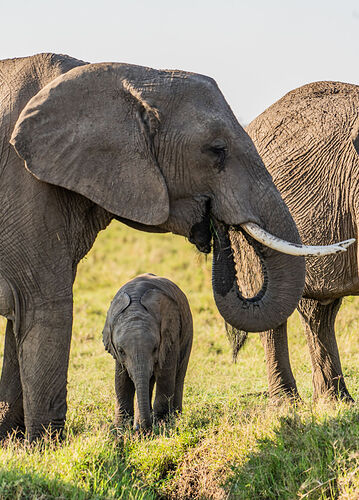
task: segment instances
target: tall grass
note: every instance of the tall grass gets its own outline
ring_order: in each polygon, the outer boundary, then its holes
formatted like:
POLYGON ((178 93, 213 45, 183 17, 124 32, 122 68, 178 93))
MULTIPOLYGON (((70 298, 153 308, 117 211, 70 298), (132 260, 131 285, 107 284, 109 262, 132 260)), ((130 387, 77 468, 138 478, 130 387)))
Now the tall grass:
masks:
MULTIPOLYGON (((267 398, 264 356, 258 336, 252 334, 234 365, 222 321, 212 300, 210 260, 199 254, 182 238, 171 235, 154 235, 137 232, 115 223, 100 235, 93 249, 80 265, 75 286, 75 312, 68 387, 68 414, 64 440, 60 443, 45 440, 39 445, 29 446, 12 439, 0 450, 0 499, 64 499, 119 498, 140 499, 169 498, 257 499, 332 498, 359 498, 359 412, 356 405, 332 404, 311 405, 311 373, 309 357, 298 316, 294 314, 289 323, 290 354, 302 400, 297 406, 272 406, 267 398), (183 416, 155 427, 151 436, 136 435, 128 426, 117 432, 112 427, 114 412, 114 361, 103 349, 101 334, 110 301, 120 286, 143 271, 168 277, 177 283, 187 295, 194 315, 194 342, 185 384, 183 416)), ((358 299, 349 298, 344 301, 337 323, 338 340, 347 382, 352 395, 357 399, 359 390, 358 299)))

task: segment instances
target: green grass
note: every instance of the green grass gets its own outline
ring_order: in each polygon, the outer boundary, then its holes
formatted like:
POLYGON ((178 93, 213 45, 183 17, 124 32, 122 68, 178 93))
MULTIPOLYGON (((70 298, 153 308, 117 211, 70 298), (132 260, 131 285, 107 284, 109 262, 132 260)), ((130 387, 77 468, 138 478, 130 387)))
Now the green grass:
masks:
MULTIPOLYGON (((0 451, 0 499, 149 499, 162 498, 307 499, 359 499, 359 413, 357 405, 331 404, 313 406, 310 362, 298 315, 294 314, 289 323, 289 340, 292 365, 303 400, 297 407, 272 406, 265 395, 267 386, 263 351, 258 336, 252 334, 233 365, 222 321, 213 302, 211 286, 211 263, 182 238, 171 235, 154 235, 137 232, 115 223, 100 235, 93 249, 80 266, 75 286, 75 312, 68 387, 68 414, 64 441, 60 443, 44 441, 41 445, 28 446, 11 439, 0 451), (185 384, 183 416, 155 428, 150 436, 135 435, 129 427, 116 434, 112 426, 114 414, 114 361, 103 349, 101 334, 109 304, 120 285, 142 272, 150 272, 167 277, 177 283, 188 296, 194 318, 194 343, 185 384)), ((346 380, 353 397, 359 398, 359 343, 357 338, 359 299, 346 298, 337 321, 338 340, 346 380)))

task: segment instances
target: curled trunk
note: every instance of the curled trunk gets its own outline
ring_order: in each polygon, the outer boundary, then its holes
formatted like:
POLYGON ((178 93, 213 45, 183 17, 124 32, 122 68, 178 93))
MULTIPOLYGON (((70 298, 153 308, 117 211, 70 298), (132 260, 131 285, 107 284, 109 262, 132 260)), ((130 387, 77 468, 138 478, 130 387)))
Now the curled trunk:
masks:
MULTIPOLYGON (((248 273, 262 276, 261 285, 253 296, 245 296, 245 291, 239 289, 238 273, 236 269, 236 263, 239 267, 243 262, 236 260, 236 243, 231 242, 228 226, 214 220, 213 276, 213 289, 215 301, 219 311, 223 317, 230 325, 239 330, 258 332, 275 328, 284 322, 295 308, 302 294, 305 276, 305 265, 304 258, 287 255, 265 247, 254 240, 248 235, 243 233, 244 238, 254 250, 260 263, 261 271, 253 260, 248 267, 248 273)), ((287 239, 298 243, 298 236, 293 222, 293 230, 287 239)))

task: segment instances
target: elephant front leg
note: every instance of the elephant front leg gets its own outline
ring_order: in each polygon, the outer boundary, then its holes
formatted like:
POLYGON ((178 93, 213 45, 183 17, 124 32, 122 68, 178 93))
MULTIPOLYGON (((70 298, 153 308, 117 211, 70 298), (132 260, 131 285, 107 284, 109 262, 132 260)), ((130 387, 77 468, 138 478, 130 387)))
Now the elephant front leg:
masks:
POLYGON ((126 368, 120 363, 116 360, 115 379, 116 405, 115 412, 115 426, 121 426, 125 420, 129 418, 133 418, 134 414, 134 401, 135 387, 127 372, 126 368))
POLYGON ((174 399, 175 393, 176 375, 175 370, 167 370, 156 377, 156 390, 153 408, 154 420, 161 420, 174 410, 174 399))
POLYGON ((336 299, 332 303, 324 305, 315 300, 309 299, 302 299, 299 303, 298 309, 301 315, 304 325, 312 363, 314 393, 313 398, 317 399, 323 396, 345 399, 349 401, 353 401, 351 396, 346 387, 342 371, 338 348, 335 336, 335 320, 341 304, 342 299, 336 299))
POLYGON ((20 435, 24 435, 25 430, 22 391, 16 341, 13 329, 12 321, 8 320, 6 328, 5 339, 4 357, 0 385, 0 439, 3 439, 14 432, 20 435))
POLYGON ((285 398, 291 399, 298 397, 298 393, 296 383, 291 368, 288 349, 287 328, 287 323, 285 322, 276 329, 264 332, 260 334, 263 347, 265 351, 269 392, 270 399, 279 400, 285 398))
POLYGON ((21 380, 22 384, 26 431, 28 439, 32 441, 48 432, 56 434, 61 433, 64 426, 67 407, 66 401, 67 389, 67 376, 72 326, 72 296, 52 302, 42 303, 34 312, 31 325, 24 334, 19 346, 19 359, 21 380))
POLYGON ((173 410, 178 413, 182 412, 183 391, 185 378, 192 346, 192 337, 187 343, 184 348, 182 354, 181 352, 182 358, 176 376, 175 389, 173 406, 173 410))

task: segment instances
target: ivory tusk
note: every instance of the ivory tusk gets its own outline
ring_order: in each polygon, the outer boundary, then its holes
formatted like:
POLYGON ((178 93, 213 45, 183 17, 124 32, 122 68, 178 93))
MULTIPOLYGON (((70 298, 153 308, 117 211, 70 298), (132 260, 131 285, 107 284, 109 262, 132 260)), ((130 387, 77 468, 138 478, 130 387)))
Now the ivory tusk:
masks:
POLYGON ((286 254, 298 256, 323 256, 345 252, 349 246, 356 241, 354 238, 343 241, 335 244, 324 246, 307 246, 288 242, 277 237, 267 232, 259 226, 257 224, 249 222, 240 225, 244 230, 257 241, 266 246, 273 249, 286 254))

